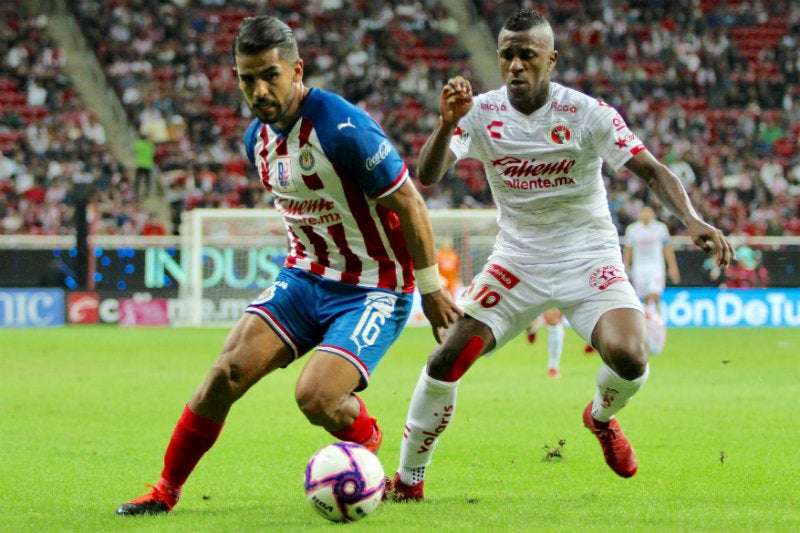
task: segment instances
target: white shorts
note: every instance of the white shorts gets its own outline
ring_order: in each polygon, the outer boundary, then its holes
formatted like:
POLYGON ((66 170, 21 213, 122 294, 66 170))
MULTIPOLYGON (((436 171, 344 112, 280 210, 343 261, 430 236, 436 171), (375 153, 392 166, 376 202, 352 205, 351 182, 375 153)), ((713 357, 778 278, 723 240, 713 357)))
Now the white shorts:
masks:
POLYGON ((654 294, 660 296, 663 294, 665 286, 665 274, 663 270, 651 267, 639 268, 631 268, 630 276, 632 283, 636 291, 640 298, 644 298, 649 295, 654 294))
POLYGON ((557 263, 523 265, 511 258, 498 254, 492 254, 483 270, 474 277, 468 289, 459 298, 457 303, 466 314, 484 323, 491 329, 496 341, 495 351, 524 330, 532 320, 551 307, 559 308, 577 333, 588 342, 600 317, 608 311, 621 308, 644 309, 625 273, 621 258, 612 256, 588 260, 584 258, 568 260, 557 263))

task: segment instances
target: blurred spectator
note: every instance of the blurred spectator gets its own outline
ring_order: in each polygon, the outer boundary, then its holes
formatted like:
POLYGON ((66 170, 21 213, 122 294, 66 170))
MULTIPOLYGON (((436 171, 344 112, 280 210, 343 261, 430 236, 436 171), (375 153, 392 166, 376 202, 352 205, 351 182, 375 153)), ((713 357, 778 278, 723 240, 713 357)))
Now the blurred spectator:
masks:
POLYGON ((156 147, 154 142, 149 138, 141 134, 132 144, 136 167, 135 174, 135 184, 134 189, 138 198, 144 198, 150 195, 152 186, 153 172, 155 165, 155 155, 156 147))

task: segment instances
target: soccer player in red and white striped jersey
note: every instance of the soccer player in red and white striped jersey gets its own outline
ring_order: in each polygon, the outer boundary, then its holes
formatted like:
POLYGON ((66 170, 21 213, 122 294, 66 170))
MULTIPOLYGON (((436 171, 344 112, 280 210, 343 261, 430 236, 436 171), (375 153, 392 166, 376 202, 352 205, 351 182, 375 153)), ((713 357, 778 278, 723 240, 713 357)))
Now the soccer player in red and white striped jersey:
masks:
POLYGON ((215 443, 232 405, 261 378, 311 352, 296 384, 295 399, 306 419, 341 440, 358 443, 376 452, 382 441, 382 432, 357 393, 367 387, 372 372, 402 330, 409 316, 415 284, 422 295, 423 310, 439 341, 439 330, 452 324, 460 314, 447 291, 440 287, 432 227, 422 198, 410 180, 405 163, 378 124, 364 111, 335 94, 303 85, 303 63, 291 28, 272 16, 247 17, 238 28, 233 50, 240 89, 255 117, 245 134, 245 150, 263 185, 273 195, 275 207, 284 217, 289 244, 288 258, 273 284, 254 300, 229 335, 214 366, 185 407, 166 450, 161 477, 147 494, 119 506, 118 515, 166 514, 177 504, 183 485, 202 456, 215 443))

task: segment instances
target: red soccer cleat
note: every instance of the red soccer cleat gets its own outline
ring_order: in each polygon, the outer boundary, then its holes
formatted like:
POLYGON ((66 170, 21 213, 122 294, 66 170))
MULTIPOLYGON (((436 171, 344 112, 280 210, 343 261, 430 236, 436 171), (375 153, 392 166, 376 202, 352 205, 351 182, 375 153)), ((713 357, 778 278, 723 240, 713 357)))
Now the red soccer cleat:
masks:
POLYGON ((558 369, 553 368, 549 368, 548 371, 548 376, 553 379, 557 379, 561 377, 560 372, 558 369))
POLYGON ((637 459, 630 443, 625 436, 617 420, 613 419, 606 423, 602 423, 594 419, 591 414, 592 402, 589 402, 583 413, 583 423, 598 439, 602 448, 606 462, 615 473, 624 478, 629 478, 636 474, 638 467, 637 459))
POLYGON ((135 499, 120 505, 117 510, 117 515, 139 515, 148 514, 153 515, 167 513, 177 504, 178 500, 175 496, 166 489, 158 485, 146 485, 152 489, 147 493, 135 499))
POLYGON ((395 502, 420 501, 424 500, 423 490, 424 480, 415 485, 407 485, 401 481, 398 473, 396 473, 393 479, 386 477, 384 500, 395 502))
POLYGON ((383 435, 382 431, 376 423, 376 419, 370 419, 374 426, 375 430, 372 437, 367 441, 360 444, 372 452, 377 455, 383 439, 383 435))

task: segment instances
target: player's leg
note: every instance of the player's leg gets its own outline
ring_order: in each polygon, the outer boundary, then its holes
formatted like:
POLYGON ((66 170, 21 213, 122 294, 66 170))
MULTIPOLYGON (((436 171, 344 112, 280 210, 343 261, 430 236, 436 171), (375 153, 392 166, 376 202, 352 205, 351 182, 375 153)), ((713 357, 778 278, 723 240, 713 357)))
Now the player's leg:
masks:
POLYGON ((480 355, 492 349, 494 345, 494 338, 488 326, 469 316, 464 316, 448 329, 443 343, 435 348, 429 357, 427 366, 422 370, 412 396, 401 446, 399 467, 388 487, 388 497, 397 501, 422 499, 425 470, 430 463, 439 438, 454 418, 458 383, 460 379, 480 355))
POLYGON ((563 351, 564 335, 563 315, 559 309, 551 308, 542 315, 548 330, 548 375, 552 378, 560 378, 560 362, 563 351))
POLYGON ((371 418, 362 399, 354 393, 362 381, 362 375, 354 364, 339 355, 326 351, 316 351, 305 366, 296 384, 295 397, 299 407, 308 420, 315 425, 320 426, 340 440, 362 444, 376 454, 382 441, 382 433, 377 425, 375 418, 371 418))
POLYGON ((119 506, 117 513, 122 515, 155 514, 168 512, 177 504, 183 485, 202 457, 215 444, 231 406, 254 384, 262 377, 274 370, 289 363, 293 358, 293 353, 280 337, 258 316, 246 313, 230 332, 223 346, 221 353, 202 384, 197 389, 185 407, 175 427, 164 456, 164 464, 160 479, 150 492, 136 499, 119 506))
POLYGON ((323 280, 317 290, 320 323, 326 330, 314 353, 299 376, 295 391, 295 398, 301 410, 311 423, 322 427, 341 440, 358 443, 377 453, 382 441, 382 433, 375 418, 371 418, 363 401, 355 392, 365 389, 368 385, 370 376, 403 329, 409 316, 413 301, 413 296, 385 291, 356 287, 323 280))
POLYGON ((538 316, 529 324, 526 331, 527 335, 527 339, 530 344, 534 343, 536 339, 537 334, 542 321, 542 317, 538 316))
POLYGON ((602 361, 596 380, 597 390, 583 412, 583 423, 599 440, 606 462, 613 471, 624 478, 635 474, 638 467, 637 459, 615 416, 646 382, 648 374, 647 339, 642 304, 634 288, 625 276, 621 257, 610 257, 563 266, 561 276, 556 279, 555 293, 563 295, 564 302, 560 307, 576 332, 596 348, 602 361))
POLYGON ((647 361, 647 334, 644 317, 640 310, 631 308, 619 308, 604 313, 597 323, 592 336, 593 345, 597 347, 603 363, 597 375, 597 389, 594 397, 583 412, 583 423, 599 438, 607 464, 621 477, 632 477, 639 467, 636 457, 615 416, 634 396, 644 385, 649 375, 649 367, 647 361))

